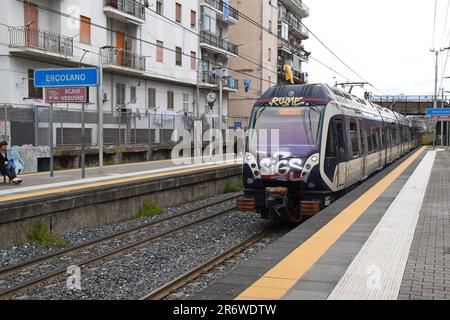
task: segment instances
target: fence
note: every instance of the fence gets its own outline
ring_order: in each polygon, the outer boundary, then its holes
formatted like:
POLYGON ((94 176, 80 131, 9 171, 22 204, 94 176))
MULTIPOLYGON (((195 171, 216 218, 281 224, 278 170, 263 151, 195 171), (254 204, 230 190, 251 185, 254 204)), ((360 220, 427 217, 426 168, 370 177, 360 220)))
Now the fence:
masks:
MULTIPOLYGON (((104 121, 103 132, 105 145, 118 146, 147 145, 169 145, 173 143, 171 139, 173 131, 183 129, 192 133, 194 126, 194 118, 186 114, 167 113, 155 114, 151 113, 143 114, 136 112, 120 112, 104 112, 104 121)), ((9 141, 12 145, 21 146, 25 145, 42 146, 49 146, 49 108, 45 106, 15 106, 0 103, 0 139, 9 141)), ((57 147, 76 147, 81 145, 81 109, 72 107, 53 107, 53 120, 54 136, 53 145, 57 147)), ((85 145, 90 146, 97 146, 97 112, 88 107, 85 114, 85 145)), ((227 117, 223 120, 227 128, 238 128, 247 129, 248 119, 227 117)), ((213 128, 220 128, 220 122, 217 118, 202 117, 202 124, 203 131, 213 128)))

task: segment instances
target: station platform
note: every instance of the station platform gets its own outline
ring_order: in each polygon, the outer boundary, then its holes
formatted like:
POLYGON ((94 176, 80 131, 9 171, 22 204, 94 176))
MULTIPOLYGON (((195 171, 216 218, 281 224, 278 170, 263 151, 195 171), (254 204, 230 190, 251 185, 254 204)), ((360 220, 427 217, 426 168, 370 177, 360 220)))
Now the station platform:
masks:
POLYGON ((277 300, 381 300, 450 299, 450 151, 422 147, 399 160, 367 180, 315 216, 311 218, 246 262, 238 266, 227 275, 193 298, 198 299, 277 300))
POLYGON ((170 160, 164 160, 139 163, 133 163, 109 166, 105 166, 103 174, 100 176, 98 167, 86 168, 86 178, 81 180, 81 169, 68 170, 62 171, 55 171, 54 177, 50 177, 48 172, 29 174, 25 174, 18 177, 24 180, 22 184, 17 186, 10 184, 6 184, 0 183, 0 206, 17 202, 21 200, 51 195, 57 195, 63 193, 66 195, 71 192, 80 191, 87 191, 92 188, 96 188, 146 180, 159 179, 166 177, 170 177, 174 175, 194 173, 217 168, 223 168, 233 165, 240 165, 241 163, 239 159, 224 161, 219 161, 203 162, 197 158, 189 158, 182 164, 177 164, 170 160))

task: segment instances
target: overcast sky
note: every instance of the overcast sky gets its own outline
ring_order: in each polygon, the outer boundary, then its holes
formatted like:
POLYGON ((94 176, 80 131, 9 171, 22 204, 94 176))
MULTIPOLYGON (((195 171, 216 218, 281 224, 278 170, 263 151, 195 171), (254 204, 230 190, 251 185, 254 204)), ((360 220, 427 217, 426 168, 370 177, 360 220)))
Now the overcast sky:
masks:
MULTIPOLYGON (((305 25, 313 32, 345 62, 365 79, 387 94, 434 94, 434 56, 430 51, 432 45, 434 6, 435 0, 304 0, 311 10, 311 16, 304 20, 305 25)), ((310 37, 305 43, 306 48, 312 52, 312 56, 354 81, 362 81, 347 69, 322 46, 314 37, 310 37)), ((436 48, 442 48, 447 41, 450 28, 450 14, 444 37, 444 27, 448 0, 438 0, 435 43, 436 48)), ((321 82, 334 83, 334 75, 339 82, 347 81, 314 61, 310 61, 307 68, 310 75, 310 82, 321 82)), ((445 60, 446 53, 441 55, 441 68, 445 60)), ((449 60, 446 76, 450 76, 450 58, 449 60)), ((450 79, 444 82, 450 91, 450 79)), ((372 89, 376 95, 381 93, 372 89)))

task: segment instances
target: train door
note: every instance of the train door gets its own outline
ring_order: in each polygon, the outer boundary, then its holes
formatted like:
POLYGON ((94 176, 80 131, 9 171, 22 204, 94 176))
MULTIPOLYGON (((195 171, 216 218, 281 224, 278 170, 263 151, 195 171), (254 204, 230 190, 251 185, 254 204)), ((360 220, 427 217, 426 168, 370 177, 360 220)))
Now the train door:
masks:
POLYGON ((363 123, 360 119, 359 124, 359 129, 360 133, 359 135, 361 147, 361 178, 365 177, 366 175, 367 168, 366 167, 367 147, 367 142, 366 144, 367 138, 365 134, 365 130, 363 128, 363 123))
POLYGON ((325 162, 325 172, 328 177, 333 183, 333 184, 337 189, 341 189, 345 184, 347 179, 346 152, 345 141, 344 120, 343 116, 337 116, 331 119, 328 134, 326 151, 325 162))

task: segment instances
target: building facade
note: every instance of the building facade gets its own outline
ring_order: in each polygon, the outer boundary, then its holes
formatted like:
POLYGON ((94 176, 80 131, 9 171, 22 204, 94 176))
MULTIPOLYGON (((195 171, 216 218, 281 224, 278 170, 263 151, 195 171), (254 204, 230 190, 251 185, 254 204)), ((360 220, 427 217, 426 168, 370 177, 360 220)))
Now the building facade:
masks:
MULTIPOLYGON (((238 23, 238 14, 224 2, 211 0, 36 0, 28 1, 5 0, 0 15, 0 71, 4 85, 0 87, 0 106, 38 110, 48 108, 44 100, 44 90, 33 86, 33 72, 37 69, 73 67, 103 67, 103 85, 101 95, 101 109, 114 120, 105 121, 105 143, 114 143, 118 139, 125 143, 147 141, 147 132, 156 128, 191 129, 194 119, 204 119, 206 126, 225 128, 228 114, 228 93, 237 90, 238 84, 229 74, 227 69, 232 58, 237 56, 238 48, 228 40, 228 26, 238 23), (119 125, 119 136, 112 131, 119 125)), ((35 121, 27 126, 9 117, 4 131, 5 139, 22 129, 35 133, 31 138, 23 136, 12 140, 12 144, 21 145, 27 144, 36 145, 45 144, 48 132, 46 121, 35 121)), ((67 121, 54 131, 54 143, 58 144, 59 131, 80 128, 80 122, 67 121)), ((95 145, 97 137, 94 121, 88 121, 86 127, 88 131, 88 141, 95 145)), ((90 88, 88 110, 97 110, 97 88, 90 88)), ((158 131, 151 134, 157 143, 161 138, 158 131)), ((81 105, 69 105, 67 110, 79 110, 81 105)), ((79 139, 79 132, 74 132, 73 139, 79 139)), ((29 118, 36 117, 30 110, 29 118)))
POLYGON ((290 65, 295 83, 302 83, 307 82, 307 74, 303 65, 308 62, 310 53, 304 48, 304 41, 309 38, 308 32, 302 24, 302 19, 309 17, 309 9, 301 0, 250 0, 244 1, 232 0, 231 5, 236 7, 238 11, 257 23, 251 23, 246 21, 231 27, 231 41, 240 44, 239 48, 242 58, 232 61, 232 73, 241 84, 250 83, 246 91, 245 85, 241 85, 238 91, 230 95, 230 115, 238 117, 248 117, 255 102, 269 87, 286 82, 285 66, 290 65))

